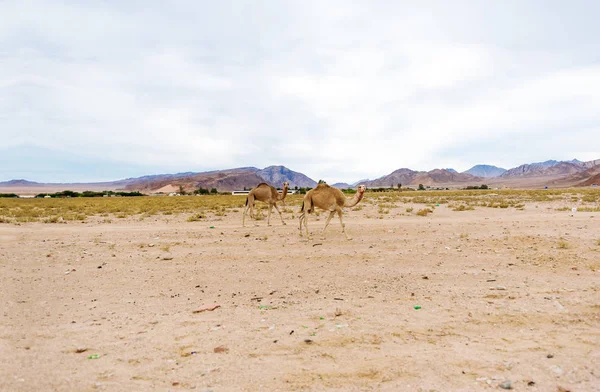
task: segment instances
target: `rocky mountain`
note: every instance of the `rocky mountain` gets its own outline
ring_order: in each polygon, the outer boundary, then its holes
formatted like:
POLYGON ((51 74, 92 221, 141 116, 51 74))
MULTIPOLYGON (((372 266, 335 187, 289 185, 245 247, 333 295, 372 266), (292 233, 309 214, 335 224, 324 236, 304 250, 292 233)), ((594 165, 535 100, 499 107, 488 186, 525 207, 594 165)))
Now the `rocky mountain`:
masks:
POLYGON ((574 160, 567 161, 563 161, 549 160, 542 162, 531 163, 530 165, 547 167, 551 167, 563 162, 571 163, 576 164, 580 164, 584 163, 582 162, 577 159, 572 159, 574 160))
POLYGON ((268 183, 276 187, 281 187, 283 182, 288 181, 290 188, 299 187, 315 187, 318 183, 300 172, 293 171, 283 166, 270 166, 258 171, 257 169, 256 174, 262 178, 268 183))
POLYGON ((167 190, 172 189, 176 190, 180 187, 188 193, 201 187, 207 189, 215 188, 220 191, 229 191, 237 189, 249 189, 266 180, 257 175, 251 168, 238 168, 226 170, 197 173, 180 173, 173 175, 169 175, 147 176, 136 179, 129 179, 125 189, 132 191, 134 190, 147 193, 155 192, 162 189, 167 190))
POLYGON ((16 179, 12 180, 3 182, 0 182, 0 186, 3 187, 19 187, 26 186, 28 187, 43 186, 43 184, 35 182, 22 179, 16 179))
POLYGON ((463 172, 464 174, 468 174, 479 177, 488 178, 498 177, 499 176, 506 172, 506 169, 501 168, 491 165, 479 164, 474 166, 468 170, 463 172))
POLYGON ((505 171, 500 177, 504 178, 519 177, 540 177, 561 176, 565 176, 586 170, 586 165, 582 163, 564 162, 558 162, 551 165, 546 164, 553 161, 546 161, 548 162, 521 165, 515 168, 505 171))
POLYGON ((434 170, 418 175, 413 181, 412 185, 422 184, 427 186, 444 185, 463 183, 475 184, 484 180, 480 177, 477 177, 470 174, 458 173, 454 173, 444 169, 434 169, 434 170))
MULTIPOLYGON (((598 183, 598 176, 600 172, 600 160, 584 162, 576 160, 558 162, 553 160, 531 164, 527 164, 508 170, 496 177, 485 177, 492 174, 490 170, 504 170, 490 165, 477 165, 462 174, 448 169, 437 169, 427 172, 402 168, 374 180, 362 180, 353 184, 337 183, 332 186, 341 188, 356 187, 359 183, 371 188, 386 187, 397 187, 399 183, 404 187, 415 187, 421 184, 428 186, 441 186, 460 187, 471 185, 487 184, 491 186, 520 188, 550 186, 587 186, 598 183), (476 177, 473 172, 482 174, 476 177)), ((246 167, 197 173, 191 172, 151 175, 109 182, 89 183, 45 184, 22 179, 0 182, 0 192, 23 192, 29 194, 34 194, 44 191, 58 191, 67 189, 79 191, 88 190, 137 190, 145 193, 178 191, 181 187, 187 191, 193 191, 200 187, 208 189, 215 188, 219 191, 228 191, 254 187, 263 181, 279 188, 285 180, 293 187, 315 187, 316 182, 302 173, 293 171, 283 166, 270 166, 263 169, 252 167, 246 167)))
POLYGON ((586 169, 567 176, 562 176, 552 181, 552 184, 556 184, 559 185, 564 184, 568 185, 589 186, 593 184, 598 184, 598 180, 600 179, 600 160, 595 160, 597 161, 583 162, 580 165, 586 169))
POLYGON ((582 166, 587 169, 596 168, 596 167, 600 167, 600 159, 596 160, 594 160, 586 162, 580 162, 581 166, 582 166))
POLYGON ((443 185, 458 183, 474 183, 481 182, 482 178, 468 174, 453 172, 446 169, 435 169, 428 172, 420 172, 405 168, 401 168, 387 175, 374 180, 366 182, 367 187, 397 187, 398 184, 402 184, 402 186, 414 186, 421 184, 428 186, 443 185))
POLYGON ((352 185, 347 183, 336 183, 330 186, 337 188, 342 189, 352 188, 352 185))
POLYGON ((446 170, 452 173, 458 173, 455 169, 451 168, 446 168, 442 170, 446 170))
POLYGON ((303 174, 289 169, 283 166, 270 166, 263 169, 252 167, 244 167, 232 169, 197 173, 180 173, 169 175, 146 176, 135 179, 126 179, 125 189, 129 190, 137 190, 143 192, 154 192, 161 190, 179 189, 180 185, 186 191, 192 191, 201 187, 207 189, 215 188, 219 191, 227 191, 247 189, 251 189, 260 183, 265 182, 277 188, 281 188, 283 183, 287 181, 291 188, 297 187, 314 187, 318 183, 303 174))
POLYGON ((590 177, 586 180, 582 182, 579 184, 577 185, 584 186, 590 186, 595 185, 600 186, 600 173, 599 173, 590 177))
POLYGON ((374 180, 366 181, 364 183, 368 188, 383 187, 397 187, 398 184, 407 185, 411 184, 419 172, 406 168, 401 168, 389 174, 374 180))

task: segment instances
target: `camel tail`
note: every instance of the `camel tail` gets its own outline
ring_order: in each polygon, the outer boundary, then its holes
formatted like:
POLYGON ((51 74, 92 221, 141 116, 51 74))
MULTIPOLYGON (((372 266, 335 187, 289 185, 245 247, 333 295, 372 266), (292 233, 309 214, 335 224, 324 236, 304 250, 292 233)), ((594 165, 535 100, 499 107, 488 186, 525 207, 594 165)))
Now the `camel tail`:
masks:
POLYGON ((303 200, 301 210, 298 212, 302 213, 303 212, 312 213, 314 204, 313 206, 312 199, 310 198, 307 200, 303 200), (306 209, 305 211, 305 207, 306 205, 306 209))
POLYGON ((247 207, 248 203, 248 196, 247 196, 245 204, 247 207))

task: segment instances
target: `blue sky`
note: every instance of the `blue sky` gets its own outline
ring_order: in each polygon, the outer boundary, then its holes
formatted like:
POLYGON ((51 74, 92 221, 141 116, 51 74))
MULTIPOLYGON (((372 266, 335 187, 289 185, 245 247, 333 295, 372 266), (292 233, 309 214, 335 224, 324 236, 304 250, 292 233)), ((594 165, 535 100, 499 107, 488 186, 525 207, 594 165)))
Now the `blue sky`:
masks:
POLYGON ((21 178, 43 182, 102 181, 153 174, 281 164, 314 178, 349 182, 384 175, 403 166, 418 170, 448 167, 463 171, 480 162, 510 168, 529 161, 600 159, 600 26, 595 18, 600 14, 600 2, 592 1, 318 1, 186 1, 76 2, 0 1, 0 181, 21 178))

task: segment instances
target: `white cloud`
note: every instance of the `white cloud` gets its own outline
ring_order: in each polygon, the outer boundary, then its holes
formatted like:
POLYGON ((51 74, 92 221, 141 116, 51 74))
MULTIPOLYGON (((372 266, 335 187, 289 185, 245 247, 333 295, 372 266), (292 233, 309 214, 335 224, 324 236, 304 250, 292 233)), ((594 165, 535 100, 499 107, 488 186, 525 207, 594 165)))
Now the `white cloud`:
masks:
MULTIPOLYGON (((597 64, 599 29, 590 14, 597 6, 589 3, 517 2, 433 2, 426 5, 407 2, 281 2, 268 5, 247 1, 208 3, 186 2, 166 6, 161 3, 107 3, 60 5, 35 2, 0 3, 0 13, 6 17, 0 28, 0 150, 24 145, 59 151, 160 172, 282 164, 316 178, 352 182, 360 178, 381 176, 403 166, 421 170, 452 166, 462 171, 477 163, 500 163, 508 167, 536 159, 600 159, 597 131, 600 126, 600 69, 597 64), (519 146, 511 145, 511 139, 529 147, 531 159, 519 146)), ((30 179, 44 180, 32 172, 30 179)), ((16 154, 12 164, 21 165, 16 154)))

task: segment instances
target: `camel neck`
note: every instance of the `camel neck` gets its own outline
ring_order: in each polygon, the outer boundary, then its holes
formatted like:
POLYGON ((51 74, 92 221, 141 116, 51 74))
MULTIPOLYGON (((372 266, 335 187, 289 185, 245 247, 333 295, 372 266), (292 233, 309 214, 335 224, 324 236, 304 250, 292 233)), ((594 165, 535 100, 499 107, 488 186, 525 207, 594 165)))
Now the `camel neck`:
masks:
POLYGON ((347 200, 345 204, 346 207, 352 207, 359 203, 363 197, 364 193, 365 192, 357 192, 352 199, 345 199, 347 200))
POLYGON ((286 187, 284 187, 281 195, 279 195, 279 199, 282 200, 284 200, 287 194, 288 190, 288 188, 286 187))

